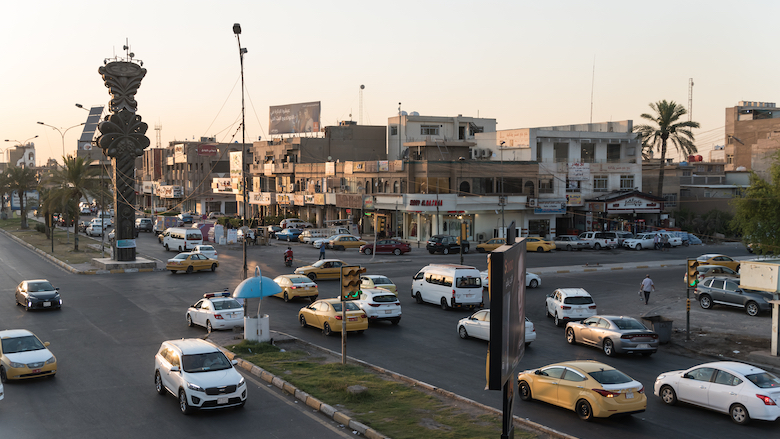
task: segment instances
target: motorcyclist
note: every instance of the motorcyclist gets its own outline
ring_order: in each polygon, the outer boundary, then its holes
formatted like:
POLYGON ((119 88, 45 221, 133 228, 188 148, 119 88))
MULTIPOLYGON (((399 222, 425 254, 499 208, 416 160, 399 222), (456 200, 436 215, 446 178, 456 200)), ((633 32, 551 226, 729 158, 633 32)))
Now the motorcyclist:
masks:
POLYGON ((288 247, 286 251, 284 253, 284 257, 285 261, 293 259, 293 252, 291 249, 291 247, 288 247))

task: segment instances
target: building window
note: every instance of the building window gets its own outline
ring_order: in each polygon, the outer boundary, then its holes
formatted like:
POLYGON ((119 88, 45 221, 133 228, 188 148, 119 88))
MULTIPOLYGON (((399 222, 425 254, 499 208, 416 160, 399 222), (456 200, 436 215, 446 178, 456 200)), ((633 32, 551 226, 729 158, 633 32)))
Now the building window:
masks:
POLYGON ((621 150, 620 144, 607 144, 607 162, 620 162, 621 153, 620 148, 621 150))
POLYGON ((608 175, 595 175, 593 181, 593 186, 594 192, 608 192, 608 175))
POLYGON ((536 161, 538 162, 542 162, 543 154, 543 146, 541 143, 537 143, 536 152, 536 161))
POLYGON ((620 178, 620 189, 623 190, 633 190, 635 186, 634 185, 634 176, 632 175, 621 175, 620 178))
POLYGON ((569 143, 554 143, 553 148, 554 146, 554 158, 555 162, 568 162, 569 143))
POLYGON ((726 163, 731 164, 733 164, 734 159, 734 155, 732 154, 727 154, 726 159, 726 163))
POLYGON ((393 186, 393 193, 399 193, 399 183, 398 181, 394 181, 393 186))
POLYGON ((595 144, 591 143, 582 143, 581 146, 581 151, 580 155, 582 163, 594 163, 595 157, 595 144))
POLYGON ((540 177, 539 182, 539 193, 554 193, 554 179, 550 176, 548 177, 540 177))
POLYGON ((663 197, 665 201, 665 207, 677 207, 677 194, 675 193, 671 193, 667 194, 664 194, 663 197))
POLYGON ((421 128, 421 135, 432 136, 438 136, 439 134, 439 126, 431 125, 422 125, 421 128))
POLYGON ((398 127, 396 126, 390 126, 390 135, 393 136, 398 135, 398 127))
POLYGON ((691 171, 689 170, 683 170, 682 172, 682 176, 686 177, 690 177, 691 175, 691 171))
POLYGON ((581 190, 581 181, 579 180, 571 180, 567 178, 566 183, 566 192, 580 192, 581 190))

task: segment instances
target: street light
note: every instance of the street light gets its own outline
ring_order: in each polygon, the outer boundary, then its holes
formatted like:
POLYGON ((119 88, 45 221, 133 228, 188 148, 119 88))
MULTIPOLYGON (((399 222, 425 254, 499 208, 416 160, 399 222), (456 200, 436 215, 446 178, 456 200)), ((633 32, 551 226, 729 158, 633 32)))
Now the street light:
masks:
MULTIPOLYGON (((242 119, 242 171, 241 175, 242 181, 243 203, 243 213, 242 224, 245 228, 247 225, 246 217, 247 213, 248 195, 247 191, 246 164, 245 129, 245 113, 244 92, 245 88, 244 83, 244 77, 243 58, 245 53, 247 53, 247 49, 241 47, 240 39, 241 27, 239 23, 233 24, 233 32, 236 36, 238 44, 239 52, 241 73, 242 119)), ((243 279, 247 279, 247 241, 249 234, 247 230, 244 235, 242 250, 243 250, 243 279)))
POLYGON ((62 140, 62 152, 63 162, 64 164, 65 156, 65 146, 64 139, 65 135, 70 129, 85 125, 85 123, 81 123, 77 125, 72 126, 64 130, 64 132, 60 129, 54 126, 50 125, 44 123, 40 121, 36 123, 38 124, 52 128, 59 132, 61 136, 62 140))
MULTIPOLYGON (((5 139, 5 142, 16 142, 17 144, 18 145, 13 145, 8 147, 4 149, 4 154, 9 150, 12 148, 17 147, 23 147, 31 140, 38 137, 38 135, 36 135, 22 142, 17 141, 19 140, 5 139)), ((7 163, 11 164, 10 163, 10 156, 8 156, 7 159, 7 163)))

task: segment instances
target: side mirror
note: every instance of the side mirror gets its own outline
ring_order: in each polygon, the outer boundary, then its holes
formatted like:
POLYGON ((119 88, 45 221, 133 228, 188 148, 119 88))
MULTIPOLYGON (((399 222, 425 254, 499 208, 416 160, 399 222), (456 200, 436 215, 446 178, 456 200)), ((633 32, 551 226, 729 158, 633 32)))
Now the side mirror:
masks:
POLYGON ((533 374, 538 375, 543 375, 542 371, 541 370, 537 370, 533 372, 535 373, 533 374))
POLYGON ((238 361, 234 359, 231 362, 232 365, 235 366, 238 364, 238 361))
POLYGON ((58 287, 56 287, 55 290, 59 292, 60 288, 58 287))
POLYGON ((172 366, 170 370, 170 372, 180 372, 180 370, 179 366, 172 366))
POLYGON ((47 347, 50 345, 50 342, 44 342, 44 346, 47 347))

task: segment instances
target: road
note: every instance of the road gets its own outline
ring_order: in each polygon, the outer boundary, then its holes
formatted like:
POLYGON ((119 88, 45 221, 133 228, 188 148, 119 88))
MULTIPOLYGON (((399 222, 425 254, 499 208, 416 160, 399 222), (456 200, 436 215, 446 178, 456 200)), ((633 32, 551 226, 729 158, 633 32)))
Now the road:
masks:
MULTIPOLYGON (((325 429, 289 420, 294 411, 282 406, 278 399, 253 388, 245 412, 227 411, 186 418, 178 414, 174 398, 156 398, 151 382, 152 356, 163 339, 203 335, 203 330, 185 327, 184 310, 205 292, 235 287, 241 280, 241 247, 220 248, 221 265, 216 273, 172 274, 165 272, 94 276, 79 276, 66 273, 0 236, 0 248, 15 252, 13 260, 4 257, 0 275, 4 303, 12 303, 13 287, 22 279, 45 277, 61 288, 65 304, 61 312, 26 313, 20 308, 0 307, 0 326, 29 328, 51 344, 61 366, 57 379, 9 385, 4 410, 0 410, 3 425, 12 425, 19 437, 39 437, 47 431, 68 437, 97 437, 110 430, 154 437, 188 434, 205 436, 200 423, 204 420, 231 431, 250 431, 258 425, 275 429, 279 437, 306 437, 307 428, 325 429), (53 413, 54 426, 24 422, 25 414, 53 413), (8 405, 9 400, 19 400, 21 404, 8 405)), ((778 432, 778 424, 754 422, 747 427, 735 426, 726 416, 691 407, 666 407, 652 393, 652 381, 663 371, 686 368, 705 360, 671 355, 663 349, 650 358, 627 356, 607 359, 598 349, 566 344, 562 330, 544 317, 543 297, 557 287, 580 286, 592 293, 602 313, 617 313, 638 316, 646 311, 635 296, 640 279, 649 272, 659 290, 651 299, 651 308, 686 293, 681 279, 684 267, 654 269, 544 274, 541 287, 527 291, 527 316, 535 323, 538 337, 522 359, 521 367, 529 369, 568 359, 593 359, 614 365, 644 384, 649 400, 647 412, 630 417, 582 423, 573 412, 536 402, 518 402, 515 414, 582 438, 595 438, 614 433, 643 438, 672 437, 761 437, 778 432)), ((456 330, 457 320, 470 314, 464 310, 443 311, 436 305, 417 305, 409 294, 412 276, 426 263, 459 261, 459 255, 435 256, 416 248, 409 256, 376 255, 367 272, 386 274, 397 283, 404 314, 400 325, 374 324, 364 335, 348 337, 349 355, 429 383, 496 408, 501 407, 500 392, 484 391, 485 342, 459 339, 456 330)), ((529 268, 590 264, 629 263, 665 259, 671 262, 722 248, 709 246, 675 249, 669 252, 616 250, 528 254, 529 268)), ((271 328, 339 352, 341 347, 340 337, 324 337, 318 330, 298 326, 296 314, 307 301, 284 302, 273 297, 263 301, 263 312, 270 315, 271 328)), ((258 265, 267 277, 292 271, 282 265, 283 245, 248 248, 249 271, 258 265)), ((140 254, 161 259, 170 257, 151 235, 143 234, 138 238, 140 254)), ((318 250, 293 243, 297 266, 316 260, 318 250)), ((342 257, 348 262, 369 262, 371 258, 350 251, 329 253, 328 257, 342 257)), ((320 281, 321 297, 337 296, 338 281, 320 281)), ((485 269, 485 254, 467 254, 463 262, 485 269)), ((735 310, 729 317, 741 322, 749 317, 735 310)), ((732 245, 727 251, 738 256, 748 253, 732 245)))

